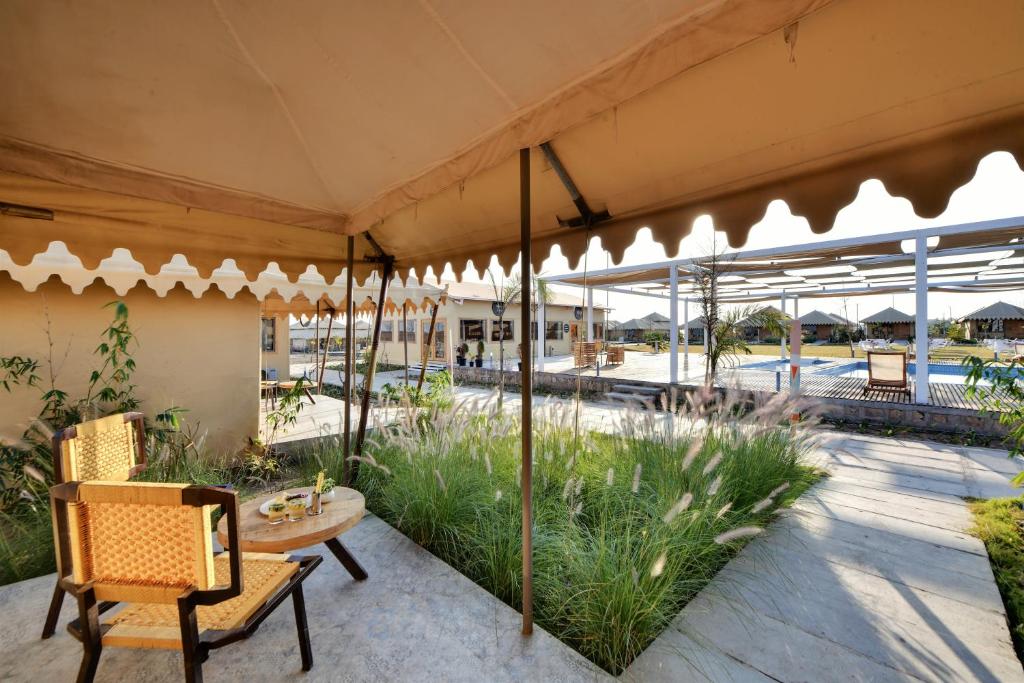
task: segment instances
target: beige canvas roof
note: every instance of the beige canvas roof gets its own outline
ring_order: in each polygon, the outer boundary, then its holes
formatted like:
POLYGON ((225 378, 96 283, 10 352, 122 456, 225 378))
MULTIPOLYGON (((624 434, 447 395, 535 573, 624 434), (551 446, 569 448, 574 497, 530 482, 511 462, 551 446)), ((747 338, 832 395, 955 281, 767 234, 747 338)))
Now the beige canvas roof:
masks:
MULTIPOLYGON (((709 212, 737 247, 772 199, 782 198, 817 231, 826 231, 866 178, 881 178, 891 193, 909 198, 922 217, 941 213, 953 189, 970 179, 981 156, 998 149, 1024 156, 1024 16, 1019 1, 841 0, 650 0, 641 6, 616 0, 541 2, 295 3, 184 0, 176 3, 88 2, 72 4, 14 0, 0 4, 0 83, 0 202, 45 210, 6 210, 0 217, 0 246, 21 264, 59 238, 91 269, 116 246, 127 247, 150 273, 180 252, 205 276, 227 257, 252 276, 272 260, 293 278, 312 263, 330 282, 345 263, 345 234, 360 234, 355 253, 361 275, 374 266, 379 247, 402 267, 484 265, 493 252, 508 266, 519 250, 516 150, 549 141, 590 206, 611 216, 593 230, 617 260, 642 225, 673 252, 695 216, 709 212)), ((572 260, 583 252, 587 231, 560 223, 579 214, 545 155, 533 150, 533 222, 538 264, 556 242, 572 260)))

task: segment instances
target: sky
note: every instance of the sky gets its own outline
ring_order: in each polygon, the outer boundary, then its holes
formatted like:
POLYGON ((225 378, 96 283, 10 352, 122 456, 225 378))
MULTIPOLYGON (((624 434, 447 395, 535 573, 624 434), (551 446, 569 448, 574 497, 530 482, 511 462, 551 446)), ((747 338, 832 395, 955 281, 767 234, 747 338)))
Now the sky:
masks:
MULTIPOLYGON (((821 240, 884 234, 896 231, 1024 215, 1024 174, 1010 153, 990 154, 982 160, 973 179, 954 193, 945 212, 932 220, 919 217, 908 200, 890 195, 879 180, 864 181, 855 201, 841 210, 831 231, 822 235, 815 235, 804 218, 793 216, 784 201, 777 200, 768 205, 764 219, 753 226, 747 242, 740 250, 802 245, 821 240)), ((800 308, 801 316, 815 309, 858 320, 890 306, 908 313, 915 313, 914 293, 852 297, 848 299, 849 311, 844 313, 842 299, 816 299, 803 302, 800 308)), ((966 294, 932 292, 929 296, 929 318, 959 317, 999 300, 1024 307, 1023 291, 966 294)), ((587 254, 587 268, 593 270, 618 265, 636 265, 667 259, 665 249, 653 240, 649 229, 639 230, 635 243, 626 251, 621 264, 613 262, 596 236, 587 254)), ((606 303, 613 309, 609 319, 620 321, 656 312, 668 315, 669 303, 663 300, 615 293, 597 292, 594 303, 606 303)), ((693 232, 680 242, 679 258, 708 254, 715 233, 711 216, 702 216, 695 221, 693 232)), ((583 271, 573 269, 556 246, 542 265, 541 275, 553 275, 583 271)), ((466 281, 482 281, 470 267, 462 276, 466 281)), ((493 260, 489 271, 500 281, 503 273, 493 260)), ((454 278, 450 265, 441 278, 454 278)), ((724 233, 718 233, 718 244, 726 244, 724 233)), ((565 291, 582 293, 577 287, 565 291)), ((518 262, 511 272, 518 272, 518 262)))

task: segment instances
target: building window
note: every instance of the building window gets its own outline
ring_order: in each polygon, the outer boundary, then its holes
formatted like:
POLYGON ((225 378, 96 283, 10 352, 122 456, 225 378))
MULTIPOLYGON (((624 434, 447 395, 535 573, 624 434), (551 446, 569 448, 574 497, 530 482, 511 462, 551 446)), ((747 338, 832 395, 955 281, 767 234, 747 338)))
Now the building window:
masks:
POLYGON ((485 339, 485 329, 486 321, 473 319, 472 320, 462 319, 460 322, 460 337, 462 341, 479 341, 485 339))
POLYGON ((563 339, 563 322, 547 322, 545 325, 545 332, 546 330, 545 339, 548 340, 559 340, 563 339))
POLYGON ((276 318, 261 318, 261 347, 263 352, 275 352, 276 348, 276 318))
POLYGON ((385 342, 390 342, 394 341, 394 321, 381 321, 380 341, 385 342))
POLYGON ((497 342, 502 340, 509 341, 513 341, 513 321, 509 320, 497 321, 499 320, 492 320, 491 333, 491 341, 497 342), (502 335, 502 327, 504 331, 502 335))
POLYGON ((416 320, 407 320, 403 331, 400 326, 398 333, 398 341, 406 341, 415 343, 416 339, 416 320))

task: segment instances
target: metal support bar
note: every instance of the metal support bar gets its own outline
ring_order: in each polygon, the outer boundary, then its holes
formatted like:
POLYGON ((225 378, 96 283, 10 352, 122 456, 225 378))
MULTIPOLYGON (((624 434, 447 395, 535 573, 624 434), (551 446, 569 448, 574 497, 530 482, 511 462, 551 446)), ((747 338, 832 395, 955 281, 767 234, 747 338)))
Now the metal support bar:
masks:
POLYGON ((929 349, 928 330, 928 285, 927 262, 928 250, 926 237, 917 237, 915 244, 915 295, 916 299, 915 322, 915 402, 919 404, 925 404, 929 403, 928 353, 929 349))
POLYGON ((594 301, 594 292, 593 288, 587 288, 587 342, 595 342, 594 301))
MULTIPOLYGON (((786 357, 786 339, 784 334, 780 336, 780 361, 784 361, 786 357)), ((786 312, 786 295, 784 292, 780 297, 780 310, 784 316, 786 312)))
POLYGON ((537 354, 537 368, 538 372, 543 372, 545 368, 544 365, 544 360, 546 353, 546 307, 542 297, 540 297, 538 291, 538 309, 537 332, 538 353, 537 354))
POLYGON ((417 396, 421 389, 424 381, 427 363, 430 351, 434 342, 437 315, 439 307, 439 302, 436 302, 433 307, 431 317, 427 338, 423 346, 423 351, 421 355, 421 366, 416 388, 417 396))
POLYGON ((591 227, 603 221, 610 219, 609 213, 605 210, 596 213, 592 211, 559 158, 548 141, 539 146, 566 189, 580 214, 580 218, 567 220, 559 219, 560 224, 572 227, 591 227))
POLYGON ((370 401, 376 366, 380 334, 389 284, 393 273, 393 260, 389 259, 384 261, 379 296, 377 304, 370 350, 370 355, 365 373, 363 392, 360 409, 360 419, 353 452, 357 456, 361 456, 366 433, 370 401))
MULTIPOLYGON (((317 393, 322 393, 323 377, 326 367, 327 358, 329 351, 333 322, 336 310, 332 308, 329 311, 329 318, 325 341, 325 348, 321 360, 317 377, 317 393)), ((317 324, 319 325, 319 320, 317 324)))
MULTIPOLYGON (((522 633, 529 636, 533 631, 532 514, 532 370, 529 355, 529 333, 531 328, 530 291, 531 287, 532 253, 530 185, 530 150, 524 147, 519 153, 520 179, 521 266, 521 312, 522 338, 521 355, 523 359, 521 375, 522 395, 522 466, 521 481, 522 503, 522 571, 523 577, 522 633)), ((542 342, 543 333, 538 325, 538 339, 542 342)))
POLYGON ((793 298, 793 315, 790 328, 790 392, 793 397, 799 392, 800 382, 800 358, 802 335, 802 330, 799 318, 799 313, 798 298, 793 298))
POLYGON ((684 300, 683 348, 683 364, 684 374, 688 372, 689 366, 689 300, 688 298, 684 300))

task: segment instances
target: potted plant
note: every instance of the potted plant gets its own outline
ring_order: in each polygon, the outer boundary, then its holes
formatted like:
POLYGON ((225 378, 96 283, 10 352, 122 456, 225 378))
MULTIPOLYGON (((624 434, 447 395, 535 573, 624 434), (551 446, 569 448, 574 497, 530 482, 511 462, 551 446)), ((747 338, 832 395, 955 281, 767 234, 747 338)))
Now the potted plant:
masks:
POLYGON ((485 345, 483 340, 479 340, 477 343, 477 354, 475 358, 475 366, 482 369, 483 363, 483 357, 485 349, 485 345))
POLYGON ((456 352, 456 359, 459 366, 465 366, 466 364, 469 347, 467 343, 463 342, 457 347, 456 352))

